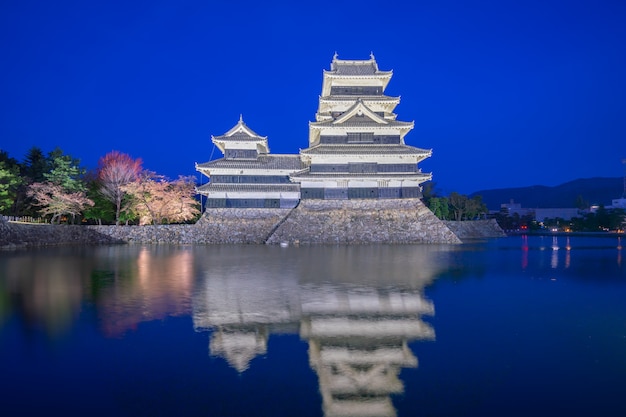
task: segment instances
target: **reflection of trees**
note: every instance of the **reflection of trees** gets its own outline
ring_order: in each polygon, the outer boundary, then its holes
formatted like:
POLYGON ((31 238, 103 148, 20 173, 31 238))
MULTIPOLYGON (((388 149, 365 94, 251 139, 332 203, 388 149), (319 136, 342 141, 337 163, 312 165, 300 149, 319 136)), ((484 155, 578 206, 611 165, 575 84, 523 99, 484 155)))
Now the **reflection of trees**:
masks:
POLYGON ((80 311, 83 294, 83 281, 92 268, 92 261, 81 256, 79 251, 74 248, 58 249, 13 255, 3 259, 0 265, 0 271, 3 278, 3 297, 9 308, 18 312, 23 318, 25 325, 31 328, 43 328, 48 334, 53 335, 61 333, 69 327, 80 311))
POLYGON ((171 316, 187 314, 190 310, 189 302, 194 278, 193 254, 190 248, 164 246, 154 247, 127 247, 108 247, 101 250, 111 252, 99 258, 102 263, 92 275, 92 283, 95 301, 98 308, 104 333, 109 336, 119 336, 128 330, 136 328, 139 323, 171 316))
POLYGON ((193 277, 193 254, 189 248, 171 247, 107 246, 96 248, 64 248, 30 251, 4 258, 0 263, 0 273, 3 279, 0 283, 0 297, 7 310, 16 310, 23 316, 26 324, 33 327, 42 327, 51 334, 56 334, 69 327, 80 313, 82 299, 91 296, 97 305, 104 333, 111 336, 117 336, 141 322, 189 312, 193 277))

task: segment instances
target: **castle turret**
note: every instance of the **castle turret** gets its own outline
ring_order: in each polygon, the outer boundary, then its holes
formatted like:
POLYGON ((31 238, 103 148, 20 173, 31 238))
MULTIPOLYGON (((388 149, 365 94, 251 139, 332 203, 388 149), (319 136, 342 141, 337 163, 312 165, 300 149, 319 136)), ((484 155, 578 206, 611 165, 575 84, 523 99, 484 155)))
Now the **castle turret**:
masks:
POLYGON ((241 116, 238 123, 225 134, 211 137, 213 144, 224 154, 223 158, 196 165, 196 169, 210 179, 209 183, 197 188, 197 192, 207 197, 206 208, 216 208, 226 207, 235 208, 293 208, 300 199, 299 186, 290 182, 289 175, 303 168, 298 155, 270 155, 267 138, 256 133, 246 125, 241 116))

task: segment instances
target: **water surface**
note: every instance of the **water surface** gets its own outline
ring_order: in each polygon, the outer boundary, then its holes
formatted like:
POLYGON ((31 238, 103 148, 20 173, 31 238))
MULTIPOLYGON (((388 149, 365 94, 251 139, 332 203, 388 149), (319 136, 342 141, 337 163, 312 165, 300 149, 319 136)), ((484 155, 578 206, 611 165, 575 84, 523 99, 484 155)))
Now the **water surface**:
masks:
POLYGON ((549 237, 518 236, 450 246, 401 245, 288 247, 260 246, 146 246, 72 247, 0 253, 0 415, 54 414, 104 416, 483 416, 626 415, 626 267, 620 238, 549 237))

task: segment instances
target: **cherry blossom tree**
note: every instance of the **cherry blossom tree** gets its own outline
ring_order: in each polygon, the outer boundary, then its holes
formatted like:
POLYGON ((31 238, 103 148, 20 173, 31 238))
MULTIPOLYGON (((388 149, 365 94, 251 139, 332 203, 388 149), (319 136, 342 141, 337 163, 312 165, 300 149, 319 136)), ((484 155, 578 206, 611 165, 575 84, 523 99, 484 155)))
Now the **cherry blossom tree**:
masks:
POLYGON ((108 153, 99 160, 98 177, 100 184, 100 192, 110 201, 115 205, 116 209, 115 217, 116 225, 120 225, 120 218, 125 192, 122 187, 138 179, 142 170, 142 159, 133 159, 128 155, 117 151, 113 151, 108 153))
POLYGON ((123 191, 127 193, 132 197, 130 201, 133 207, 126 208, 137 213, 140 225, 151 224, 178 223, 191 220, 199 214, 199 203, 194 199, 195 191, 195 180, 193 176, 188 177, 180 176, 178 180, 170 181, 164 177, 151 171, 144 171, 138 179, 122 187, 123 191))
POLYGON ((40 207, 39 211, 43 216, 52 215, 51 223, 57 223, 63 215, 70 215, 74 218, 82 213, 88 206, 93 206, 93 202, 85 196, 85 192, 79 191, 70 192, 65 189, 60 185, 49 182, 43 183, 34 183, 29 186, 27 193, 34 201, 34 205, 40 207))

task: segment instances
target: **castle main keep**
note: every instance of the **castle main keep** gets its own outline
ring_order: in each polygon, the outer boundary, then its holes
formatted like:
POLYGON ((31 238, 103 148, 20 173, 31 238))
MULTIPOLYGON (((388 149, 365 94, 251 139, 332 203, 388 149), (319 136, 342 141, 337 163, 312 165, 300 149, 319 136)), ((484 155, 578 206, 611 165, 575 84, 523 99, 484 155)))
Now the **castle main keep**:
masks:
POLYGON ((392 71, 380 71, 373 55, 368 60, 341 60, 335 53, 329 70, 323 70, 322 90, 314 122, 309 123, 309 146, 297 155, 269 153, 268 138, 255 132, 240 118, 236 125, 224 134, 212 137, 212 142, 223 154, 222 158, 195 165, 196 169, 209 179, 208 183, 197 188, 197 192, 205 197, 205 213, 199 223, 206 225, 239 217, 250 219, 251 209, 261 218, 268 219, 276 215, 280 218, 268 232, 266 243, 298 242, 303 243, 459 243, 458 238, 421 203, 422 183, 431 179, 433 175, 420 171, 419 163, 432 155, 432 150, 408 146, 404 139, 414 126, 413 122, 399 121, 394 111, 401 98, 386 95, 385 90, 392 76, 392 71), (264 210, 274 210, 272 215, 264 210))
POLYGON ((223 158, 196 165, 196 169, 209 178, 210 182, 197 190, 207 198, 206 207, 246 207, 287 208, 294 207, 300 199, 317 199, 328 200, 421 198, 421 183, 431 179, 431 174, 422 173, 417 164, 431 155, 432 151, 405 145, 405 137, 414 127, 413 122, 398 121, 394 110, 401 99, 385 95, 385 90, 392 76, 392 71, 380 71, 373 55, 367 60, 341 60, 335 55, 331 63, 331 69, 323 72, 322 90, 315 121, 309 123, 309 147, 300 151, 300 155, 270 155, 267 137, 260 136, 247 126, 241 118, 235 126, 223 135, 211 137, 214 145, 224 154, 223 158))

